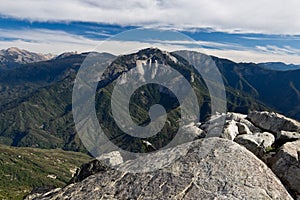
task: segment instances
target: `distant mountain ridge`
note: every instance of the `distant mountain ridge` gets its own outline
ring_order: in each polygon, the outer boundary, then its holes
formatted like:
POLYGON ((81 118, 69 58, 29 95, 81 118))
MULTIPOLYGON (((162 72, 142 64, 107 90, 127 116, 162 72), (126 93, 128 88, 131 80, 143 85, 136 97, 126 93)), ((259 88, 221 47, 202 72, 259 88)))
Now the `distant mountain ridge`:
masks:
MULTIPOLYGON (((23 64, 21 68, 17 68, 10 70, 3 70, 0 76, 0 143, 16 146, 30 146, 48 148, 55 148, 59 147, 70 150, 83 151, 84 149, 76 132, 71 112, 73 83, 78 70, 88 53, 76 54, 65 55, 65 53, 62 57, 37 63, 23 64)), ((300 79, 300 70, 286 71, 276 71, 262 68, 253 63, 236 63, 229 60, 212 57, 222 75, 226 90, 228 111, 243 113, 247 113, 251 110, 273 110, 296 119, 300 119, 300 79)), ((169 65, 186 76, 186 80, 191 80, 192 67, 186 60, 172 52, 163 52, 158 49, 142 49, 133 54, 116 57, 106 53, 101 53, 97 55, 109 57, 113 61, 108 70, 105 84, 99 87, 96 95, 97 103, 95 104, 99 119, 104 120, 110 117, 107 109, 110 105, 109 96, 116 81, 121 78, 123 73, 135 67, 136 58, 147 60, 154 58, 169 65)), ((163 102, 167 105, 166 109, 170 112, 171 122, 177 115, 177 104, 174 98, 169 101, 164 100, 168 97, 168 93, 160 94, 154 85, 147 88, 142 88, 145 96, 141 98, 137 94, 133 96, 132 113, 135 113, 134 120, 139 124, 147 123, 148 111, 144 109, 156 100, 156 103, 163 102), (151 93, 152 100, 141 100, 151 93)), ((210 97, 204 82, 200 77, 194 77, 193 85, 198 96, 201 109, 201 117, 205 118, 210 111, 210 97)), ((135 143, 130 139, 117 131, 113 136, 116 143, 123 139, 128 143, 132 142, 136 146, 141 146, 139 142, 135 143)), ((114 129, 116 132, 116 125, 109 119, 105 125, 106 130, 114 129)), ((161 143, 171 136, 161 135, 161 143)), ((174 128, 164 130, 171 132, 174 128)))
POLYGON ((8 69, 16 67, 22 64, 25 64, 39 62, 49 60, 53 58, 55 56, 51 54, 43 54, 31 52, 26 50, 22 50, 18 48, 14 47, 11 47, 11 48, 0 50, 0 68, 8 69))
POLYGON ((264 63, 259 63, 258 66, 264 68, 264 69, 268 69, 278 71, 287 71, 296 70, 300 69, 300 65, 291 64, 287 64, 280 62, 268 62, 264 63))

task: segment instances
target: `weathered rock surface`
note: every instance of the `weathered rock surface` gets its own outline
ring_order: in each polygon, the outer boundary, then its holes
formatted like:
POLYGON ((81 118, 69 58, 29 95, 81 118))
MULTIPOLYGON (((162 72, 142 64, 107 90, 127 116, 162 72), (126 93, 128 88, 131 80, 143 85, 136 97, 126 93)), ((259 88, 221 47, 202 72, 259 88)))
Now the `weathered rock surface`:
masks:
POLYGON ((300 133, 287 131, 281 131, 279 135, 278 133, 278 140, 282 142, 287 142, 300 139, 300 133))
MULTIPOLYGON (((235 140, 233 139, 240 134, 249 134, 262 132, 262 130, 253 124, 247 119, 246 120, 247 115, 246 115, 228 112, 230 113, 224 114, 219 114, 214 116, 208 121, 204 123, 200 126, 201 129, 208 134, 212 134, 208 137, 215 136, 220 137, 231 140, 235 140), (224 119, 225 123, 225 125, 219 122, 222 122, 222 118, 224 119), (213 134, 211 133, 216 133, 218 134, 213 134)), ((202 133, 202 135, 206 135, 204 134, 202 133)))
POLYGON ((226 120, 233 120, 237 122, 239 122, 244 119, 246 119, 247 115, 242 114, 238 113, 228 112, 226 115, 226 120))
MULTIPOLYGON (((226 114, 226 120, 233 120, 237 122, 237 125, 242 124, 247 126, 247 127, 252 133, 261 132, 260 128, 257 127, 253 124, 247 119, 247 115, 245 115, 237 113, 232 113, 230 112, 226 114)), ((240 134, 245 134, 242 132, 240 132, 240 134)), ((247 131, 248 133, 246 134, 249 134, 249 132, 247 131)))
POLYGON ((96 159, 82 165, 77 171, 75 175, 70 182, 70 183, 79 182, 90 176, 94 174, 101 173, 102 173, 108 170, 109 168, 110 167, 103 162, 96 159))
POLYGON ((271 168, 274 172, 276 174, 295 196, 299 196, 300 198, 300 140, 298 140, 294 142, 289 142, 285 144, 281 147, 277 153, 271 160, 269 164, 271 168))
POLYGON ((100 161, 95 160, 83 165, 67 187, 50 191, 42 197, 36 197, 36 199, 96 199, 100 198, 109 199, 122 199, 126 198, 141 199, 214 199, 291 199, 277 178, 278 176, 293 197, 300 199, 300 143, 299 122, 275 113, 265 112, 251 112, 248 116, 236 113, 219 114, 212 116, 210 120, 204 123, 190 124, 182 128, 187 133, 184 137, 195 138, 194 142, 188 143, 175 147, 137 158, 128 158, 133 160, 129 160, 122 157, 119 152, 113 152, 101 156, 100 161), (277 176, 275 177, 262 161, 268 164, 277 176), (151 170, 156 168, 160 166, 159 170, 151 170), (174 162, 169 163, 173 158, 174 162), (201 140, 198 138, 206 138, 201 140))
POLYGON ((271 145, 275 142, 275 138, 272 133, 264 132, 263 133, 245 134, 240 135, 236 137, 234 141, 241 145, 242 145, 257 156, 261 158, 264 154, 265 153, 267 148, 272 146, 271 145))
POLYGON ((196 138, 202 137, 200 136, 203 134, 203 130, 199 128, 197 124, 193 123, 192 123, 184 126, 183 125, 183 129, 186 134, 185 137, 187 137, 191 139, 196 138))
POLYGON ((234 140, 235 138, 239 133, 238 127, 235 121, 233 120, 226 122, 224 126, 224 129, 220 137, 225 139, 234 140))
POLYGON ((112 151, 112 152, 104 154, 97 158, 97 160, 100 160, 106 164, 106 165, 111 166, 119 165, 119 164, 123 163, 123 158, 119 151, 112 151))
MULTIPOLYGON (((290 162, 286 161, 283 167, 278 166, 282 161, 286 160, 286 154, 282 154, 282 150, 278 151, 279 148, 286 143, 296 141, 300 139, 300 123, 297 121, 276 113, 268 112, 260 112, 254 111, 247 115, 240 114, 236 113, 218 114, 214 116, 207 122, 201 125, 201 127, 204 131, 203 135, 206 137, 219 137, 232 140, 245 147, 266 163, 270 164, 270 160, 274 162, 274 160, 278 161, 276 166, 282 169, 274 171, 295 197, 300 194, 297 190, 295 193, 295 187, 300 189, 300 185, 294 184, 292 188, 290 182, 295 182, 296 178, 294 176, 300 177, 300 176, 295 168, 296 164, 294 164, 292 168, 289 169, 290 162), (221 118, 225 119, 225 127, 221 126, 219 122, 221 118), (292 173, 287 171, 292 169, 292 173), (286 172, 282 171, 286 170, 286 172)), ((293 144, 300 148, 300 144, 298 142, 293 144)))
POLYGON ((112 151, 112 152, 105 154, 102 155, 96 159, 84 164, 79 168, 74 176, 71 180, 70 183, 79 182, 85 179, 85 178, 94 174, 101 173, 107 171, 109 168, 120 164, 123 163, 123 159, 119 151, 112 151))
POLYGON ((255 125, 265 130, 267 130, 275 133, 280 134, 281 131, 300 132, 300 123, 297 121, 286 117, 277 113, 269 112, 265 111, 261 112, 254 111, 249 114, 248 114, 247 118, 255 125))
POLYGON ((51 193, 35 199, 124 199, 292 199, 277 177, 273 173, 264 163, 243 147, 231 141, 217 138, 207 138, 202 140, 198 140, 169 149, 163 150, 156 153, 147 155, 131 161, 128 161, 118 166, 119 170, 113 169, 108 169, 98 174, 90 176, 78 183, 72 184, 56 192, 51 193), (164 160, 166 156, 172 152, 176 152, 177 159, 169 165, 164 168, 152 172, 142 173, 130 173, 127 171, 133 171, 138 162, 140 167, 147 169, 164 160))
POLYGON ((241 122, 237 122, 236 124, 238 128, 238 133, 241 134, 252 134, 252 133, 249 127, 245 124, 241 122))

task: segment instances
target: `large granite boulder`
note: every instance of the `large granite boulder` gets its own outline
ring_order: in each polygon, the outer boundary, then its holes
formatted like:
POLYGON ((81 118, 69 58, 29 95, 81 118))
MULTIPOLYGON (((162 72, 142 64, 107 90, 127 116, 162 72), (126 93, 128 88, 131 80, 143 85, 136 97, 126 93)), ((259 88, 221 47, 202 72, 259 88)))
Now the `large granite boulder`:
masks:
POLYGON ((300 139, 300 134, 296 132, 285 131, 281 131, 277 136, 278 136, 277 139, 278 142, 282 144, 287 143, 285 142, 290 142, 295 141, 300 139))
POLYGON ((235 137, 240 134, 249 134, 262 132, 262 130, 258 127, 257 127, 247 119, 247 115, 236 113, 228 112, 230 113, 224 114, 218 114, 211 116, 211 119, 202 124, 201 125, 200 127, 206 134, 201 133, 207 137, 220 137, 225 139, 234 140, 235 137), (224 123, 226 124, 221 123, 223 118, 224 123), (213 133, 218 133, 216 134, 213 133))
POLYGON ((69 185, 59 191, 51 192, 35 199, 68 199, 72 200, 79 199, 172 199, 259 199, 292 199, 289 194, 279 180, 267 166, 255 156, 243 147, 231 141, 218 138, 208 138, 176 146, 173 148, 160 151, 120 164, 116 169, 111 168, 97 174, 88 177, 81 182, 69 185), (160 169, 152 171, 151 170, 155 165, 159 165, 170 157, 176 157, 173 162, 160 169), (137 170, 137 166, 146 172, 135 173, 131 173, 137 170))
POLYGON ((245 134, 240 135, 236 137, 234 141, 241 145, 242 145, 248 149, 250 151, 260 158, 264 155, 268 147, 271 147, 274 142, 275 142, 275 138, 273 134, 266 132, 262 132, 264 133, 245 134))
POLYGON ((300 200, 300 140, 298 140, 294 142, 289 142, 283 145, 279 150, 275 156, 271 159, 269 164, 274 173, 278 176, 291 192, 293 194, 299 198, 300 200))
POLYGON ((279 135, 281 131, 300 132, 300 123, 297 121, 286 117, 277 113, 264 111, 265 112, 260 112, 254 111, 250 113, 249 113, 247 117, 254 125, 263 129, 266 130, 270 131, 279 135))
MULTIPOLYGON (((248 131, 249 130, 245 130, 247 133, 248 134, 251 132, 255 133, 257 132, 261 132, 260 128, 257 127, 253 124, 247 119, 247 115, 236 113, 228 112, 226 115, 226 120, 232 120, 236 121, 238 126, 240 125, 244 125, 248 128, 245 128, 250 130, 248 131)), ((245 134, 242 130, 240 133, 241 134, 245 134)), ((241 128, 243 127, 239 127, 239 129, 241 128)))

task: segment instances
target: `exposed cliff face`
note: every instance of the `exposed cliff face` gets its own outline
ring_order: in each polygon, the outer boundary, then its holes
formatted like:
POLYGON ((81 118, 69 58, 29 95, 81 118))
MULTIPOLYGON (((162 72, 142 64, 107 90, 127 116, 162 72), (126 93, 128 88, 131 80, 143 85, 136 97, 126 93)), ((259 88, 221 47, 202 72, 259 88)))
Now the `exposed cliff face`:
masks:
POLYGON ((127 160, 122 157, 119 152, 112 152, 103 156, 99 159, 83 165, 69 185, 62 189, 56 189, 43 195, 27 197, 27 199, 124 199, 132 198, 137 199, 209 199, 213 198, 220 199, 292 199, 291 195, 298 200, 300 192, 300 143, 299 122, 276 113, 254 111, 248 115, 230 113, 212 116, 210 121, 203 124, 195 124, 186 129, 188 133, 203 138, 173 148, 160 151, 132 160, 127 160), (207 128, 214 129, 223 128, 221 138, 211 136, 212 131, 207 128), (225 117, 225 127, 213 126, 219 117, 225 117), (152 167, 164 166, 155 171, 149 172, 152 167), (136 165, 145 172, 131 173, 137 171, 136 165), (171 157, 175 158, 172 163, 165 162, 171 157))

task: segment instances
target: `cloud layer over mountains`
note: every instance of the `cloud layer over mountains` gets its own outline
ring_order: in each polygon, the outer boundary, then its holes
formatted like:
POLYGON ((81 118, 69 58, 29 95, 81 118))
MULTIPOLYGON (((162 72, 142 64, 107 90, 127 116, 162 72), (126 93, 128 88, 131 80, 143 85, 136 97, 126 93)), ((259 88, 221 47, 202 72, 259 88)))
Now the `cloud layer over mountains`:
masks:
POLYGON ((229 32, 235 31, 248 32, 254 32, 288 34, 300 34, 300 24, 299 20, 294 20, 300 18, 300 3, 296 0, 289 0, 285 1, 279 0, 255 0, 251 1, 231 0, 203 0, 199 1, 193 0, 176 0, 172 1, 160 0, 147 0, 143 1, 135 0, 129 0, 119 1, 115 0, 109 1, 82 0, 48 1, 42 1, 28 0, 18 1, 0 0, 1 5, 0 10, 1 15, 30 20, 35 21, 84 21, 104 23, 111 23, 123 25, 139 25, 146 26, 169 25, 179 28, 189 28, 210 27, 214 29, 229 32))

